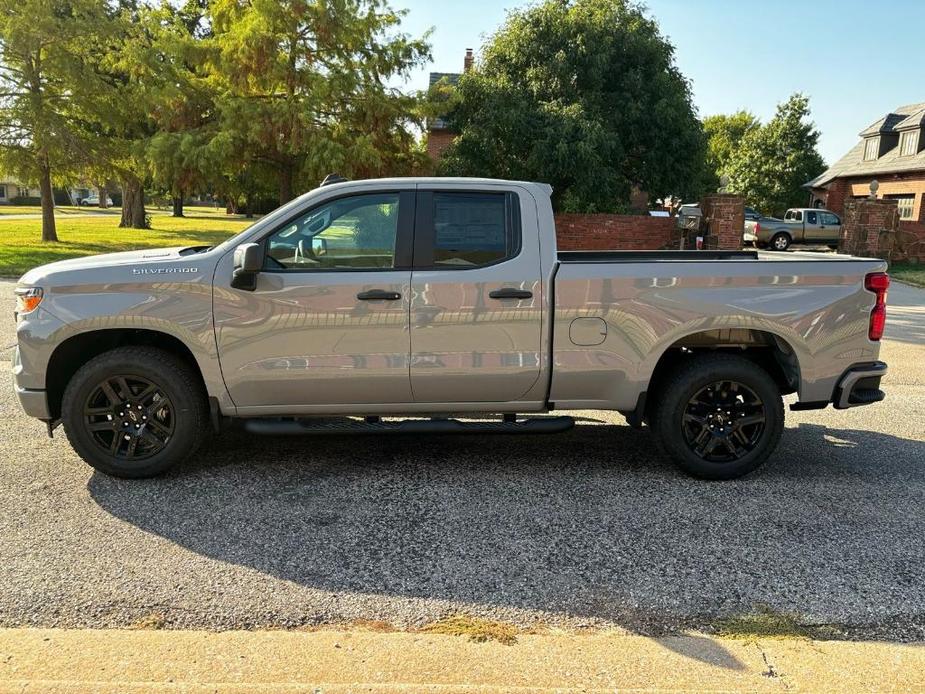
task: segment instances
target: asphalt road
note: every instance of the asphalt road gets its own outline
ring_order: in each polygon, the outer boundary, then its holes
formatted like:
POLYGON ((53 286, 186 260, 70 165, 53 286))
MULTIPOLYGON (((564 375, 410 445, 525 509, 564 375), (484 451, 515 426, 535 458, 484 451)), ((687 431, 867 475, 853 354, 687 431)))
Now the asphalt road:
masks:
MULTIPOLYGON (((230 434, 215 441, 191 463, 160 479, 128 482, 107 478, 81 463, 60 434, 48 440, 41 425, 21 415, 11 391, 7 365, 0 364, 0 626, 124 626, 150 619, 171 627, 285 627, 373 618, 409 627, 458 611, 525 624, 618 626, 635 633, 654 634, 681 628, 709 628, 724 617, 766 609, 788 613, 804 624, 823 625, 852 638, 925 639, 925 292, 894 284, 884 357, 891 365, 886 403, 849 411, 790 412, 781 447, 762 471, 735 482, 709 483, 688 479, 654 455, 649 433, 628 428, 619 416, 589 411, 571 433, 550 437, 498 438, 486 437, 334 438, 279 441, 230 434)), ((1 346, 12 344, 10 283, 0 284, 1 346)))

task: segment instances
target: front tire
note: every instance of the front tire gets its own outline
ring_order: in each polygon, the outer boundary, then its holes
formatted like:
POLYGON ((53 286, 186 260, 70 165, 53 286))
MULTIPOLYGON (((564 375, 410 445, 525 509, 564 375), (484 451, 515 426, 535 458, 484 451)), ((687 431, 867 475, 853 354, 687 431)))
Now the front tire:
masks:
POLYGON ((791 246, 792 240, 789 234, 781 232, 773 236, 769 244, 771 249, 775 251, 786 251, 791 246))
POLYGON ((750 473, 764 463, 776 447, 782 434, 784 422, 783 404, 778 386, 765 370, 753 362, 739 356, 724 354, 710 354, 692 357, 662 382, 651 422, 661 451, 682 469, 693 476, 714 480, 734 479, 750 473))
POLYGON ((200 378, 187 363, 168 352, 150 347, 122 347, 98 355, 81 367, 66 386, 62 402, 62 422, 68 440, 80 457, 94 468, 108 475, 127 478, 142 478, 157 475, 190 457, 199 447, 207 434, 209 417, 206 395, 200 378))

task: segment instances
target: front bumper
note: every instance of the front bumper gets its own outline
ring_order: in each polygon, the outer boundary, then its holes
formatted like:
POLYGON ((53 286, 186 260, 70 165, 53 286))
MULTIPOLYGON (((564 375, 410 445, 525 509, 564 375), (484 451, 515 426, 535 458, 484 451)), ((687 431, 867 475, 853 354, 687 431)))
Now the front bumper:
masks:
POLYGON ((879 388, 881 379, 887 372, 888 368, 886 363, 878 361, 867 364, 854 365, 845 372, 839 381, 833 393, 832 402, 836 410, 872 404, 881 401, 885 398, 885 393, 879 388))
POLYGON ((50 410, 47 399, 47 394, 45 390, 25 387, 20 382, 23 378, 23 368, 20 357, 20 351, 18 346, 13 349, 12 360, 12 365, 14 389, 21 406, 27 415, 47 421, 51 419, 50 410))
POLYGON ((51 420, 51 416, 47 400, 46 391, 42 390, 33 390, 22 388, 16 384, 15 389, 16 394, 21 406, 27 415, 46 421, 51 420))

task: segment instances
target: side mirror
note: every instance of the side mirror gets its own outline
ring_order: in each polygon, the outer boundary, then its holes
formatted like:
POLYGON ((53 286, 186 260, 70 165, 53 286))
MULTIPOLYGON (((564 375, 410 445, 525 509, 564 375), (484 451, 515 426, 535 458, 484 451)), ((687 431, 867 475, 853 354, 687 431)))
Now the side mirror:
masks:
POLYGON ((327 240, 322 238, 315 237, 311 239, 312 250, 312 254, 317 257, 327 254, 327 240))
POLYGON ((252 243, 240 244, 235 250, 233 258, 233 270, 231 286, 235 288, 252 291, 256 288, 256 275, 263 267, 263 250, 260 244, 252 243))

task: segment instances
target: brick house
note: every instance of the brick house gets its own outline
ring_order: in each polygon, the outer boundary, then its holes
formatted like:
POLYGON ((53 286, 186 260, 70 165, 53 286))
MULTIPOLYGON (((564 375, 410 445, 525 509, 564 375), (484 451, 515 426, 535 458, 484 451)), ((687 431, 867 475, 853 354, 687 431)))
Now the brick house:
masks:
MULTIPOLYGON (((438 117, 429 120, 427 124, 427 151, 428 155, 434 163, 439 161, 443 153, 452 142, 456 134, 449 127, 444 118, 438 117)), ((429 77, 429 89, 442 82, 454 87, 457 85, 462 73, 430 72, 429 77)), ((464 59, 464 72, 469 71, 474 63, 474 57, 472 48, 467 48, 464 59)))
POLYGON ((925 102, 900 107, 887 114, 859 133, 861 139, 851 150, 822 174, 804 185, 810 192, 810 204, 843 214, 846 200, 869 197, 871 181, 878 181, 877 198, 897 200, 901 228, 916 232, 925 231, 925 127, 925 102))

